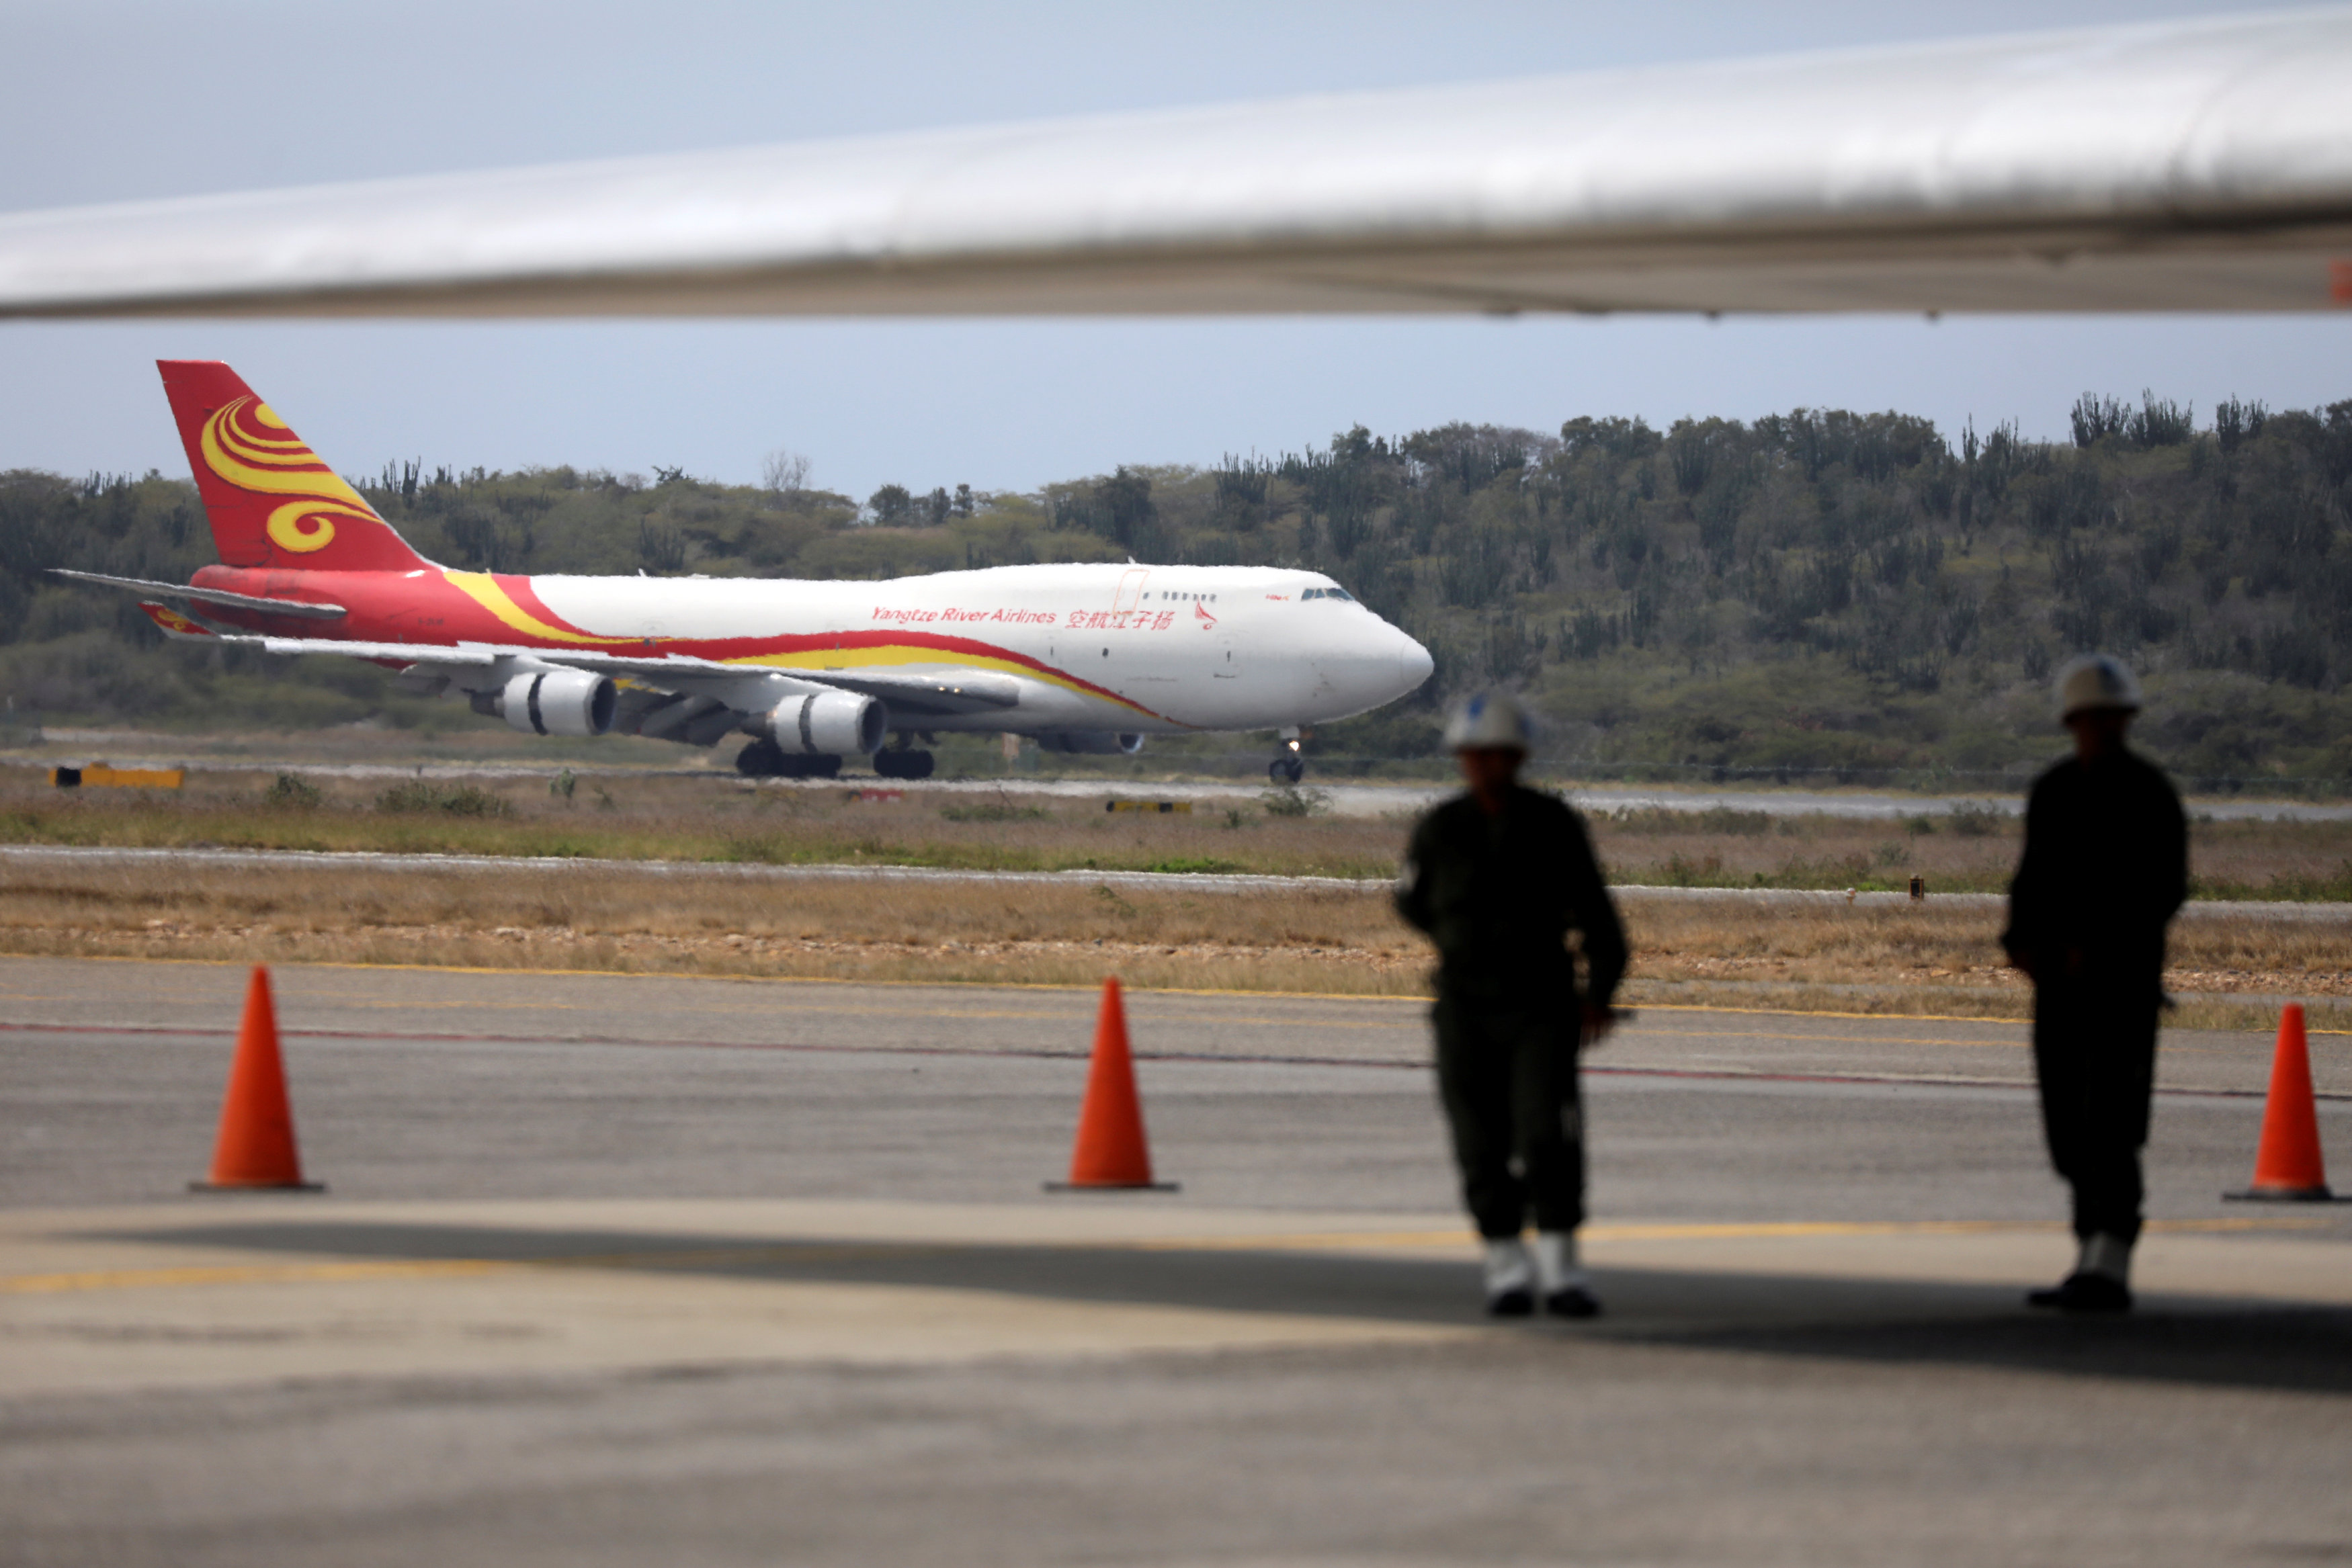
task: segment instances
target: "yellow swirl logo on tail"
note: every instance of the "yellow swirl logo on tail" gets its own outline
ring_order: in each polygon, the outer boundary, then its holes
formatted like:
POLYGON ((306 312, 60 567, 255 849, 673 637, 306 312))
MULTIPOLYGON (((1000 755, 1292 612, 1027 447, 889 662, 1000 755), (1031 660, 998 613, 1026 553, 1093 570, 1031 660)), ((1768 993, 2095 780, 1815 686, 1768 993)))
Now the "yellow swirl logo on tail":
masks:
POLYGON ((298 497, 272 509, 265 526, 268 538, 280 549, 299 555, 322 549, 335 538, 337 518, 381 522, 364 500, 320 459, 268 406, 247 394, 220 408, 207 417, 199 440, 204 459, 213 473, 226 483, 249 491, 298 497))
POLYGON ((268 538, 281 549, 300 554, 321 549, 333 540, 336 531, 333 517, 347 517, 361 521, 375 520, 372 512, 347 508, 314 499, 303 499, 274 509, 265 525, 268 538))

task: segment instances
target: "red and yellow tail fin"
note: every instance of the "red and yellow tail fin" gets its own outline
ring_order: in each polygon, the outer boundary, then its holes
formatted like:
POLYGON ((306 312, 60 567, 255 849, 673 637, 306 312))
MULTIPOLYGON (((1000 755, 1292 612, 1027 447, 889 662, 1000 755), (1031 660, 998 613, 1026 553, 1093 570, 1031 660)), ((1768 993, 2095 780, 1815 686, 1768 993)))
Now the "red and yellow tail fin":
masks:
POLYGON ((431 567, 222 361, 158 361, 167 394, 224 563, 235 567, 324 570, 404 570, 431 567))

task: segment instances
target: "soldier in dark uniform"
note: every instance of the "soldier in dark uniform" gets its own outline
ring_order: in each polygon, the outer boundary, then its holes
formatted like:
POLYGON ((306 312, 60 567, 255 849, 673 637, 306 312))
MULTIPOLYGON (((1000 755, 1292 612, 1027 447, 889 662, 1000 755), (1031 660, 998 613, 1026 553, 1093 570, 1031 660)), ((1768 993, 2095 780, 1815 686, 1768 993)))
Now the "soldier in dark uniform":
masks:
POLYGON ((2060 677, 2058 705, 2077 752, 2042 775, 2029 798, 2022 857, 2010 892, 2010 925, 2000 939, 2012 963, 2035 982, 2033 1046, 2046 1139, 2054 1167, 2073 1189, 2073 1228, 2081 1248, 2077 1267, 2060 1285, 2030 1294, 2030 1304, 2072 1312, 2128 1312, 2129 1257, 2141 1226, 2142 1181, 2139 1159, 2149 1124, 2167 923, 2186 898, 2188 834, 2179 799, 2160 771, 2125 747, 2124 736, 2141 702, 2129 670, 2103 654, 2076 660, 2060 677))
POLYGON ((1469 790, 1433 808, 1414 829, 1398 884, 1395 903, 1404 919, 1433 939, 1439 957, 1434 1019, 1439 1086, 1469 1209, 1486 1243, 1486 1307, 1496 1315, 1528 1315, 1538 1294, 1553 1314, 1590 1318, 1600 1307, 1575 1254, 1575 1231, 1583 1220, 1584 1166, 1576 1056, 1582 1040, 1597 1040, 1611 1024, 1610 1000, 1626 963, 1625 941, 1580 816, 1557 797, 1520 787, 1516 777, 1527 756, 1531 727, 1509 697, 1481 695, 1467 701, 1448 724, 1446 742, 1457 754, 1469 790), (1578 930, 1589 979, 1581 998, 1566 936, 1578 930), (1530 1217, 1538 1233, 1532 1260, 1521 1235, 1530 1217))

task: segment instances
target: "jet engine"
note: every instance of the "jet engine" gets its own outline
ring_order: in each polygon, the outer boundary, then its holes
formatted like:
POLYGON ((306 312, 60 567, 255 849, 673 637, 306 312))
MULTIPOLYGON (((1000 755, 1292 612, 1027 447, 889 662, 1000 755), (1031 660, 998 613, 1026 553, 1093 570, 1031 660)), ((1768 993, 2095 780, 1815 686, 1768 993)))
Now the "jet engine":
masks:
POLYGON ((875 698, 846 692, 830 691, 788 699, 754 722, 755 732, 770 738, 786 754, 818 755, 871 755, 884 744, 888 716, 885 706, 875 698))
POLYGON ((1121 734, 1108 732, 1053 732, 1037 736, 1040 749, 1049 752, 1090 755, 1136 755, 1142 749, 1145 737, 1139 734, 1121 734))
POLYGON ((498 715, 516 729, 542 735, 592 737, 608 733, 614 723, 618 695, 614 683, 609 678, 576 670, 526 672, 511 677, 500 691, 474 694, 475 710, 498 715))

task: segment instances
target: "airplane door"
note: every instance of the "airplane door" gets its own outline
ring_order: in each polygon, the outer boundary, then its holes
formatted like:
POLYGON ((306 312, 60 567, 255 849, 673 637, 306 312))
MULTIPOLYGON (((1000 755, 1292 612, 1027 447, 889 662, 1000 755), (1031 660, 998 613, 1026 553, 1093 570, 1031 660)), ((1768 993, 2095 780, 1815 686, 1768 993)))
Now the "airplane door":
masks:
POLYGON ((1114 612, 1123 613, 1134 612, 1139 607, 1145 582, 1149 575, 1149 568, 1127 571, 1121 579, 1115 600, 1114 612))

